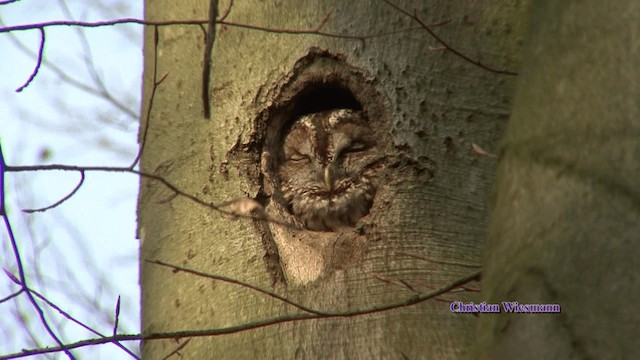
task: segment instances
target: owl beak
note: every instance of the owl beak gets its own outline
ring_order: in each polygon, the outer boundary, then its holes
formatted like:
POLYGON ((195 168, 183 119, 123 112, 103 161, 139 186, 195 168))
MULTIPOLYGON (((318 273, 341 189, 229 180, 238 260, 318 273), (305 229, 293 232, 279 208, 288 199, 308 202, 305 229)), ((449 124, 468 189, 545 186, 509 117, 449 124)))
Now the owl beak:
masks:
POLYGON ((330 191, 332 190, 332 184, 331 179, 330 166, 325 166, 323 170, 323 175, 324 183, 327 189, 330 191))

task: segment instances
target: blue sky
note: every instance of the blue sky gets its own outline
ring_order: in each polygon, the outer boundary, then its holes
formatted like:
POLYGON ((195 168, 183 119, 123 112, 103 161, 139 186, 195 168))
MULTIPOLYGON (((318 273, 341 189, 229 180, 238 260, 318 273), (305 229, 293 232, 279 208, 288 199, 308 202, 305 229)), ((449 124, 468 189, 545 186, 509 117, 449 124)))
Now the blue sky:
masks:
MULTIPOLYGON (((115 27, 84 29, 85 44, 75 27, 46 28, 45 60, 48 65, 43 65, 34 81, 21 94, 14 91, 28 79, 36 63, 33 53, 37 52, 40 36, 38 29, 0 35, 0 142, 7 163, 14 165, 52 164, 122 166, 129 165, 136 153, 142 70, 142 27, 138 25, 124 25, 115 27), (114 100, 105 100, 105 93, 114 100)), ((114 308, 119 294, 121 298, 120 330, 129 333, 139 332, 138 241, 135 237, 135 213, 139 180, 134 175, 109 173, 87 173, 84 185, 71 199, 56 208, 43 213, 25 214, 19 209, 45 207, 59 200, 76 186, 80 174, 71 172, 6 173, 6 190, 8 213, 14 229, 30 285, 75 317, 107 335, 112 332, 114 308)), ((51 1, 24 0, 0 7, 1 27, 67 19, 93 21, 128 17, 143 18, 142 1, 51 1)), ((0 304, 0 355, 55 343, 44 330, 35 311, 22 294, 16 299, 0 304)), ((95 337, 43 305, 48 318, 63 340, 69 342, 95 337)), ((105 359, 131 358, 111 344, 73 352, 78 358, 105 359)), ((6 232, 3 227, 0 231, 0 264, 4 270, 17 274, 15 261, 6 232)), ((0 272, 0 299, 19 289, 0 272)), ((130 343, 130 348, 137 348, 138 344, 130 343)))

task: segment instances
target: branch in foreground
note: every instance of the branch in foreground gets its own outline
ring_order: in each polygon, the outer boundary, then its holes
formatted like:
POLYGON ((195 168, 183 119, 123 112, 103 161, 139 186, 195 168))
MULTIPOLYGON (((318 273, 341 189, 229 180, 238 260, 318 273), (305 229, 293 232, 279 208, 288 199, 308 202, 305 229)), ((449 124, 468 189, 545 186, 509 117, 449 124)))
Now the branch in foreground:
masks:
POLYGON ((179 355, 179 351, 183 349, 185 347, 190 343, 191 339, 188 339, 183 342, 177 347, 165 356, 162 360, 166 360, 171 358, 174 354, 175 356, 177 353, 180 358, 182 357, 179 355))
POLYGON ((198 204, 220 213, 228 216, 234 219, 239 218, 268 222, 295 229, 301 229, 299 225, 294 224, 278 220, 270 217, 256 206, 261 206, 251 199, 245 198, 232 200, 219 204, 212 204, 182 190, 161 176, 140 171, 127 167, 91 166, 80 166, 53 164, 49 165, 13 166, 4 164, 4 171, 9 172, 40 171, 66 171, 89 172, 91 171, 104 172, 129 173, 157 181, 161 183, 178 196, 184 197, 198 204), (251 211, 247 210, 243 210, 248 202, 254 204, 251 211), (225 210, 226 207, 232 210, 225 210), (238 209, 238 211, 233 210, 238 209))
MULTIPOLYGON (((51 27, 57 27, 72 26, 92 28, 128 24, 134 24, 148 26, 155 26, 159 27, 180 25, 193 26, 203 26, 209 23, 209 19, 201 20, 195 19, 185 20, 151 21, 133 18, 123 18, 119 19, 93 22, 73 21, 64 21, 64 20, 44 22, 35 24, 29 24, 0 27, 0 33, 30 30, 51 27)), ((386 32, 360 35, 342 34, 322 31, 319 29, 297 29, 273 28, 250 24, 232 22, 220 19, 215 24, 270 33, 295 35, 300 34, 313 35, 353 40, 357 40, 363 42, 368 39, 373 38, 391 35, 403 32, 416 30, 416 27, 386 32)), ((430 28, 447 24, 450 20, 446 20, 433 24, 422 24, 422 27, 426 26, 430 28)))
POLYGON ((43 54, 45 42, 45 32, 44 28, 38 28, 41 35, 41 39, 38 52, 37 61, 36 65, 32 73, 24 84, 17 89, 16 88, 16 92, 22 92, 33 80, 36 76, 42 64, 43 54))
POLYGON ((129 168, 133 169, 139 162, 147 142, 148 129, 150 128, 151 111, 153 107, 155 96, 158 86, 165 80, 169 73, 165 73, 158 81, 157 75, 158 63, 157 64, 158 53, 159 33, 157 25, 154 29, 154 48, 152 64, 153 62, 153 84, 146 113, 144 119, 141 119, 141 126, 143 126, 139 149, 137 154, 129 168))
POLYGON ((202 74, 202 97, 204 116, 206 119, 210 119, 211 115, 210 102, 209 96, 210 78, 212 63, 212 53, 215 40, 216 30, 216 25, 218 14, 218 0, 210 0, 209 9, 209 18, 208 29, 205 38, 205 44, 202 74))
POLYGON ((316 319, 339 318, 347 318, 371 314, 415 305, 436 297, 464 284, 479 279, 482 271, 477 271, 457 279, 436 290, 411 297, 403 301, 367 309, 344 312, 329 312, 321 314, 301 314, 293 316, 284 316, 218 329, 190 330, 173 332, 153 333, 147 335, 133 334, 118 335, 106 338, 90 339, 64 345, 64 347, 58 346, 39 349, 24 350, 18 353, 0 356, 0 360, 13 359, 36 355, 59 352, 65 349, 74 349, 82 347, 109 343, 117 341, 123 342, 128 341, 168 339, 173 339, 195 337, 216 336, 241 332, 284 323, 316 319))
MULTIPOLYGON (((180 20, 158 21, 146 21, 141 19, 131 18, 124 18, 120 19, 93 22, 75 21, 62 21, 64 20, 44 22, 35 24, 29 24, 10 26, 0 28, 0 33, 38 29, 43 29, 49 27, 71 26, 92 28, 125 24, 134 24, 150 26, 157 26, 194 25, 207 25, 210 20, 180 20)), ((218 20, 216 24, 271 33, 288 34, 305 34, 364 41, 368 36, 359 35, 341 34, 314 30, 301 29, 271 28, 257 25, 231 22, 223 20, 218 20)))
MULTIPOLYGON (((106 338, 106 336, 94 329, 77 319, 72 316, 54 303, 38 292, 30 288, 26 288, 15 276, 6 270, 5 271, 6 275, 15 283, 22 287, 20 291, 11 296, 16 296, 25 291, 28 291, 44 302, 64 317, 88 331, 102 338, 106 338)), ((128 354, 135 359, 139 359, 139 357, 119 342, 117 341, 111 342, 116 346, 120 348, 128 354)), ((120 297, 118 297, 117 309, 119 309, 119 305, 120 297)), ((116 311, 116 321, 118 315, 116 311)))
POLYGON ((442 45, 449 51, 468 62, 473 64, 488 71, 500 74, 514 76, 519 73, 508 70, 500 69, 484 64, 477 60, 475 60, 459 51, 454 48, 433 32, 429 25, 424 23, 417 15, 411 13, 397 5, 388 0, 382 0, 390 6, 399 12, 414 20, 425 30, 437 41, 442 45))
POLYGON ((24 290, 29 301, 38 314, 41 322, 46 331, 50 336, 59 346, 69 359, 74 359, 74 357, 55 333, 49 324, 43 311, 35 299, 33 294, 28 287, 27 280, 17 242, 13 232, 12 226, 5 208, 4 184, 4 175, 6 171, 9 171, 9 167, 5 162, 1 147, 0 145, 0 215, 3 221, 9 238, 9 242, 14 256, 17 267, 19 280, 22 290, 24 290))
POLYGON ((85 179, 85 175, 84 171, 80 171, 81 177, 78 183, 74 189, 68 194, 64 197, 53 204, 45 207, 34 209, 23 209, 22 211, 26 213, 28 213, 43 212, 56 207, 63 203, 69 199, 74 195, 76 194, 83 184, 85 179))
MULTIPOLYGON (((215 24, 226 25, 226 26, 279 34, 305 34, 353 40, 358 40, 364 43, 366 39, 384 36, 416 29, 412 28, 402 30, 365 35, 359 35, 341 34, 322 31, 321 29, 333 11, 329 11, 316 29, 284 29, 272 28, 256 25, 224 21, 230 10, 230 6, 227 12, 219 21, 212 18, 205 20, 148 21, 132 18, 126 18, 107 21, 90 22, 76 21, 54 21, 21 25, 0 27, 0 33, 38 29, 41 33, 41 40, 35 68, 27 82, 15 91, 20 92, 30 84, 37 74, 42 63, 45 40, 45 28, 63 26, 86 27, 91 28, 124 24, 135 24, 147 26, 153 26, 157 28, 161 26, 180 25, 200 25, 209 24, 209 30, 206 35, 205 58, 203 69, 203 86, 202 93, 205 119, 210 117, 210 110, 208 100, 208 86, 204 87, 209 83, 210 61, 215 33, 215 24)), ((427 25, 418 20, 423 27, 427 29, 438 41, 442 42, 428 27, 445 25, 448 21, 427 25)), ((119 104, 102 88, 102 92, 115 103, 119 104)), ((215 16, 217 12, 217 3, 214 10, 210 16, 215 16)), ((451 51, 457 54, 461 54, 448 46, 451 51)), ((214 8, 212 1, 210 10, 214 8)))
POLYGON ((5 297, 1 299, 0 300, 0 304, 1 304, 12 299, 13 298, 19 296, 24 290, 22 289, 5 297))
POLYGON ((180 271, 192 274, 200 277, 207 278, 237 285, 250 289, 254 291, 268 296, 295 307, 306 312, 318 315, 325 315, 329 313, 316 310, 290 300, 274 292, 254 286, 239 280, 219 275, 206 273, 192 269, 163 262, 159 260, 146 260, 147 262, 180 271))
MULTIPOLYGON (((54 63, 42 58, 42 65, 49 70, 58 76, 66 83, 74 87, 91 95, 105 99, 109 103, 113 106, 126 114, 133 119, 138 119, 137 111, 132 110, 112 96, 110 93, 103 88, 98 89, 82 82, 74 77, 68 74, 54 63)), ((36 59, 42 56, 32 51, 26 46, 13 34, 9 33, 10 38, 18 48, 26 54, 36 59)), ((0 25, 4 25, 1 18, 0 20, 0 25)))
POLYGON ((26 281, 26 275, 25 275, 20 254, 14 234, 7 214, 3 212, 2 216, 7 232, 15 259, 17 265, 20 283, 30 302, 38 314, 41 322, 46 331, 55 342, 59 344, 60 350, 58 351, 64 351, 69 359, 76 359, 55 333, 49 324, 43 311, 35 299, 33 294, 27 286, 26 281))

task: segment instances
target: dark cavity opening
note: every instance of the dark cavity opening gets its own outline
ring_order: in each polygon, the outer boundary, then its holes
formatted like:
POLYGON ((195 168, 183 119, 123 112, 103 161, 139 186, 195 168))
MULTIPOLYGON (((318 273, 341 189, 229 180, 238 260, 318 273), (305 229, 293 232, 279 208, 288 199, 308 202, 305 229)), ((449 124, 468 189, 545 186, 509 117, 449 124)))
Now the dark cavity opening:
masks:
POLYGON ((304 115, 335 109, 343 109, 362 110, 362 106, 348 89, 342 86, 335 84, 317 84, 309 87, 299 94, 295 102, 295 107, 292 114, 294 119, 304 115))

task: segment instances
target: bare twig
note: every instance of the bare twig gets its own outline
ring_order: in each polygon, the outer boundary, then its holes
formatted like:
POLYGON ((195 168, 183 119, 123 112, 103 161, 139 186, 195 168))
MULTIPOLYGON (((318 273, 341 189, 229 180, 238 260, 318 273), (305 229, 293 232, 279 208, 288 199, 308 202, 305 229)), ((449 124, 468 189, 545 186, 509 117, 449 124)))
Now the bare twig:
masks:
MULTIPOLYGON (((0 27, 0 33, 38 29, 41 33, 41 39, 40 48, 35 69, 25 84, 15 91, 21 92, 35 77, 42 62, 45 39, 44 30, 48 27, 70 26, 91 28, 124 24, 136 24, 157 27, 174 25, 195 25, 199 26, 208 25, 209 29, 206 36, 205 56, 203 68, 203 79, 202 98, 205 118, 210 118, 209 88, 211 65, 211 56, 215 34, 215 24, 280 34, 303 34, 364 41, 370 38, 385 36, 401 32, 410 31, 415 28, 365 35, 359 35, 341 34, 321 31, 321 29, 331 16, 333 8, 326 14, 316 29, 309 30, 301 29, 284 29, 272 28, 250 24, 237 23, 224 20, 230 11, 232 5, 232 1, 227 11, 221 19, 216 21, 207 20, 148 21, 132 18, 126 18, 107 21, 90 22, 78 21, 54 21, 21 25, 0 27)), ((484 65, 465 56, 446 44, 431 31, 430 27, 443 25, 449 20, 431 25, 424 24, 418 17, 414 18, 449 50, 480 66, 490 69, 484 65)), ((121 108, 125 108, 116 101, 106 89, 100 78, 96 75, 95 71, 91 71, 101 94, 121 108)), ((210 15, 217 15, 217 0, 211 0, 210 15)), ((87 50, 88 45, 84 45, 87 50)))
POLYGON ((63 203, 72 197, 80 189, 83 184, 85 179, 85 175, 84 171, 80 171, 81 176, 79 181, 75 188, 68 194, 64 197, 58 201, 51 205, 45 207, 34 209, 23 209, 22 211, 26 213, 28 213, 43 212, 56 207, 63 203))
POLYGON ((514 76, 519 74, 516 72, 510 71, 508 70, 500 69, 487 65, 464 54, 450 45, 441 38, 431 29, 429 25, 425 24, 417 15, 411 13, 397 5, 388 0, 384 0, 387 4, 403 14, 417 22, 421 27, 425 30, 437 41, 449 51, 461 58, 475 65, 491 72, 506 75, 510 75, 514 76))
MULTIPOLYGON (((141 19, 129 18, 123 18, 119 19, 93 22, 77 21, 67 21, 63 20, 11 26, 0 27, 0 33, 21 31, 52 27, 70 26, 94 28, 124 24, 134 24, 159 27, 181 25, 200 26, 209 24, 209 20, 195 20, 197 19, 187 20, 153 21, 146 21, 141 19)), ((217 24, 226 26, 279 34, 287 34, 291 35, 304 34, 363 41, 370 38, 385 36, 399 32, 414 30, 414 28, 396 31, 362 35, 343 34, 305 29, 296 29, 274 28, 250 24, 232 22, 224 20, 218 20, 217 24)), ((438 26, 443 24, 438 23, 433 26, 438 26)))
MULTIPOLYGON (((77 34, 83 49, 83 53, 84 61, 96 87, 97 87, 102 96, 111 102, 120 104, 107 88, 102 78, 98 72, 97 67, 94 61, 91 45, 87 39, 83 29, 75 28, 77 34)), ((65 0, 59 0, 60 5, 66 17, 73 18, 73 15, 67 5, 65 0)))
POLYGON ((0 215, 3 219, 7 232, 18 270, 19 279, 21 286, 40 318, 41 322, 48 333, 54 340, 70 359, 74 359, 74 357, 57 336, 47 321, 44 313, 35 299, 32 293, 27 286, 27 282, 21 257, 19 250, 8 215, 6 212, 4 193, 5 195, 4 180, 5 171, 8 171, 9 166, 6 165, 0 143, 0 194, 0 215))
POLYGON ((24 290, 22 289, 5 297, 1 299, 0 300, 0 304, 1 304, 12 299, 13 298, 19 296, 24 290))
MULTIPOLYGON (((86 84, 80 81, 74 77, 68 74, 62 69, 58 67, 53 63, 48 61, 41 56, 33 52, 28 48, 11 33, 7 34, 17 47, 28 55, 32 56, 37 59, 42 59, 42 65, 60 77, 66 83, 94 96, 100 97, 108 101, 112 105, 134 119, 138 119, 138 113, 125 105, 115 98, 109 93, 105 93, 101 90, 86 84)), ((0 20, 0 25, 3 25, 1 18, 0 20)))
POLYGON ((115 336, 117 333, 119 318, 120 310, 121 298, 119 294, 117 301, 115 311, 115 317, 113 330, 112 334, 115 336))
POLYGON ((225 13, 220 17, 220 21, 224 21, 228 16, 230 13, 233 6, 234 1, 232 0, 230 0, 227 8, 225 11, 225 13))
MULTIPOLYGON (((476 271, 453 281, 433 291, 413 296, 403 301, 360 310, 341 312, 329 312, 321 314, 302 314, 277 317, 224 328, 196 330, 189 330, 173 332, 153 333, 145 335, 137 334, 126 334, 113 336, 108 338, 90 339, 64 345, 64 349, 74 349, 94 345, 110 343, 116 341, 131 341, 165 339, 173 339, 195 337, 217 336, 235 333, 286 323, 315 319, 346 318, 372 314, 416 305, 443 294, 455 288, 480 278, 482 271, 476 271)), ((64 350, 61 346, 38 349, 24 350, 18 353, 0 356, 0 360, 13 359, 42 354, 58 352, 64 350)))
POLYGON ((202 72, 202 98, 204 113, 204 117, 209 120, 211 116, 211 109, 209 96, 210 78, 212 63, 212 53, 215 39, 216 31, 215 27, 218 14, 218 0, 210 0, 209 9, 209 16, 208 29, 205 38, 204 58, 202 72))
POLYGON ((130 167, 89 166, 81 166, 54 164, 46 165, 16 166, 4 165, 4 169, 8 172, 43 171, 56 171, 99 172, 129 173, 154 180, 161 183, 176 195, 186 198, 198 204, 222 214, 227 215, 233 218, 240 218, 268 222, 295 229, 301 229, 300 226, 268 217, 266 214, 246 214, 225 210, 225 208, 237 203, 237 199, 218 204, 212 204, 182 190, 166 179, 158 175, 135 170, 130 167))
POLYGON ((9 238, 12 250, 14 255, 18 270, 19 278, 25 293, 26 293, 27 297, 40 317, 41 322, 47 332, 54 341, 58 344, 59 350, 64 352, 71 360, 76 358, 71 354, 70 349, 66 347, 58 337, 48 323, 48 322, 42 309, 36 301, 32 292, 28 288, 26 284, 26 278, 20 254, 15 237, 13 233, 12 227, 7 214, 5 212, 2 216, 9 238))
MULTIPOLYGON (((38 292, 32 289, 29 289, 36 297, 43 301, 49 306, 66 318, 90 332, 105 339, 106 336, 82 322, 75 318, 38 292)), ((118 341, 111 342, 116 346, 120 348, 133 358, 138 359, 140 358, 130 350, 128 349, 118 341)))
POLYGON ((315 30, 318 31, 320 31, 328 21, 330 17, 335 10, 335 7, 334 7, 330 9, 325 15, 318 26, 315 30))
POLYGON ((32 73, 24 84, 17 89, 16 88, 16 92, 21 92, 33 81, 37 74, 41 66, 42 62, 44 48, 45 42, 45 29, 41 27, 37 29, 40 31, 41 37, 38 53, 36 65, 32 73))
POLYGON ((149 263, 155 264, 176 270, 192 274, 197 276, 225 282, 241 286, 268 296, 295 307, 303 311, 314 314, 321 315, 327 314, 327 313, 313 309, 301 304, 294 302, 283 297, 274 292, 257 287, 239 280, 219 275, 206 273, 199 271, 176 265, 169 264, 159 260, 145 260, 149 263))
POLYGON ((2 145, 0 142, 0 216, 5 216, 6 214, 5 199, 5 184, 4 177, 6 169, 6 164, 5 164, 3 155, 2 150, 2 145))
POLYGON ((157 78, 157 70, 158 66, 157 61, 157 57, 159 38, 158 26, 154 26, 154 41, 153 64, 153 83, 145 116, 144 121, 141 122, 143 129, 138 152, 129 168, 133 170, 140 160, 147 141, 148 130, 150 126, 151 114, 155 97, 156 91, 159 85, 165 80, 169 73, 165 73, 159 81, 157 78))
MULTIPOLYGON (((5 274, 15 283, 22 288, 18 291, 0 300, 0 304, 19 295, 24 292, 38 313, 45 329, 54 340, 59 345, 60 351, 64 351, 70 359, 74 359, 74 357, 67 348, 55 334, 49 325, 42 309, 35 299, 36 297, 43 301, 48 305, 70 320, 97 335, 103 337, 103 335, 74 318, 36 291, 29 288, 27 283, 22 261, 20 254, 11 224, 5 210, 4 197, 5 192, 4 185, 4 177, 5 171, 11 171, 9 166, 5 163, 0 143, 0 216, 3 218, 13 251, 18 271, 18 277, 5 270, 5 274)), ((121 344, 116 341, 111 342, 118 346, 135 358, 138 357, 121 344)), ((84 172, 81 172, 84 179, 84 172)), ((70 198, 71 194, 65 198, 70 198)), ((75 192, 79 186, 73 191, 75 192)))
POLYGON ((418 291, 404 280, 399 280, 391 279, 387 277, 380 274, 373 273, 372 276, 377 279, 383 282, 405 288, 415 293, 418 293, 418 291))
MULTIPOLYGON (((190 338, 188 339, 187 339, 181 343, 180 343, 178 347, 165 356, 163 359, 164 360, 168 359, 174 355, 179 354, 179 351, 186 347, 186 345, 188 345, 191 340, 190 338)), ((176 341, 179 341, 181 339, 176 339, 176 341)))
POLYGON ((479 264, 472 264, 464 262, 452 261, 444 261, 433 259, 431 259, 413 254, 404 252, 398 252, 395 254, 413 258, 436 264, 451 266, 458 266, 470 268, 475 268, 477 269, 483 266, 479 264))

